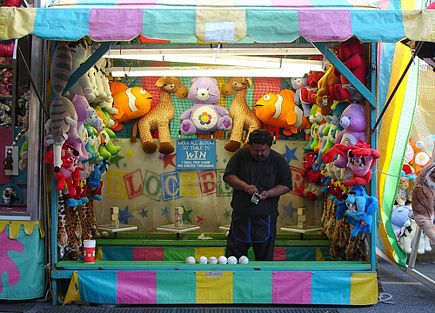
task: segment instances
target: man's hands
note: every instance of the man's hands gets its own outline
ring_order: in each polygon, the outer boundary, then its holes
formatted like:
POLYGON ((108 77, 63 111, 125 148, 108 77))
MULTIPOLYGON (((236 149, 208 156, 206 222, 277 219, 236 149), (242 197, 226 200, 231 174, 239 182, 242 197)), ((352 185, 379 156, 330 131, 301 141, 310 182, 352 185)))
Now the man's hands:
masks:
POLYGON ((250 185, 246 184, 245 188, 243 190, 247 193, 251 195, 258 192, 258 190, 256 186, 254 185, 250 185))
MULTIPOLYGON (((251 185, 238 178, 238 177, 234 175, 230 175, 224 178, 224 180, 232 187, 245 192, 249 194, 249 195, 253 195, 254 193, 258 193, 258 189, 255 185, 251 185)), ((282 185, 276 185, 276 186, 268 190, 263 191, 260 193, 260 197, 262 200, 273 197, 277 197, 282 195, 286 193, 291 189, 287 187, 282 185)))

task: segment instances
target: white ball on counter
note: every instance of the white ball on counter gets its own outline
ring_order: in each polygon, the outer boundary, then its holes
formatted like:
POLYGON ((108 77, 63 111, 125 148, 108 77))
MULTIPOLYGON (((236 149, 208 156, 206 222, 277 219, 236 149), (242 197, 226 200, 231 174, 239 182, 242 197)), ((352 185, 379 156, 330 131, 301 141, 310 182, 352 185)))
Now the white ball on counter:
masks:
POLYGON ((208 261, 207 257, 203 256, 202 255, 199 259, 199 263, 202 264, 207 264, 208 262, 208 261))
POLYGON ((211 264, 217 264, 218 261, 216 257, 215 256, 211 256, 210 258, 209 256, 208 263, 211 264))
POLYGON ((218 259, 218 263, 221 264, 227 264, 227 262, 228 262, 226 257, 224 256, 220 256, 218 259))
POLYGON ((238 262, 237 258, 235 256, 231 256, 229 257, 228 258, 228 264, 237 264, 238 262))
POLYGON ((248 264, 249 262, 249 261, 248 257, 244 256, 241 256, 238 261, 239 261, 239 264, 248 264))
POLYGON ((185 259, 185 263, 188 264, 195 264, 196 262, 195 258, 193 256, 189 256, 185 259))

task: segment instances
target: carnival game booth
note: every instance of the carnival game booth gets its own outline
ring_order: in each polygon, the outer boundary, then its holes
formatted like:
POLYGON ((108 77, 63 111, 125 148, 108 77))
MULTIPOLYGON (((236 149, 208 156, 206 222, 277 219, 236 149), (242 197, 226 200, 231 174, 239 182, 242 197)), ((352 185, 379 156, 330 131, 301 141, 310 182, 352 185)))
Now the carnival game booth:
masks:
POLYGON ((65 304, 74 301, 102 304, 167 304, 242 303, 367 305, 377 303, 376 234, 377 194, 375 180, 370 179, 378 154, 376 132, 369 132, 376 120, 379 105, 376 98, 378 42, 396 42, 405 37, 415 40, 434 41, 433 24, 434 14, 428 10, 404 11, 393 1, 389 10, 369 2, 356 4, 323 2, 321 8, 301 2, 296 6, 284 2, 277 5, 257 3, 230 6, 163 3, 157 5, 108 3, 92 4, 82 1, 78 3, 59 2, 48 8, 26 9, 1 8, 3 39, 16 38, 31 34, 54 43, 45 62, 52 90, 44 160, 54 175, 49 189, 51 222, 52 287, 54 303, 63 295, 65 304), (273 131, 276 139, 273 148, 285 156, 292 170, 294 190, 281 198, 278 241, 273 262, 257 262, 250 256, 248 264, 199 264, 200 257, 224 256, 225 232, 231 220, 230 189, 221 179, 227 160, 243 143, 248 128, 267 127, 273 131), (81 257, 83 241, 98 237, 95 263, 84 263, 81 257), (197 92, 203 89, 216 98, 210 103, 197 92), (193 265, 184 261, 188 256, 196 257, 193 265), (269 98, 280 100, 267 107, 269 98), (71 281, 68 288, 61 283, 71 281))

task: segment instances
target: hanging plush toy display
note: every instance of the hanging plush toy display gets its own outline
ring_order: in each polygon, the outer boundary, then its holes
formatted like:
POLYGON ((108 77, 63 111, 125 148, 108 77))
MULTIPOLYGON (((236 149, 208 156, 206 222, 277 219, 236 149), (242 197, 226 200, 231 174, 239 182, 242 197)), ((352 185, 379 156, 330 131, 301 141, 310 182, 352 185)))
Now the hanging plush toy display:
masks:
POLYGON ((358 103, 354 102, 346 107, 341 115, 340 124, 344 129, 337 134, 336 142, 345 145, 352 145, 356 144, 359 140, 363 140, 365 143, 367 138, 366 133, 367 124, 366 118, 365 107, 358 103))
POLYGON ((225 144, 224 148, 228 151, 233 152, 239 149, 242 143, 247 141, 243 139, 243 131, 247 130, 246 138, 249 138, 249 135, 253 130, 261 128, 262 123, 248 105, 246 101, 247 88, 249 88, 250 84, 248 78, 244 77, 235 77, 229 79, 221 88, 223 94, 228 97, 231 96, 234 92, 236 93, 230 105, 229 112, 233 122, 233 124, 229 142, 225 144))
MULTIPOLYGON (((362 84, 366 85, 366 75, 367 69, 365 48, 363 44, 361 44, 357 38, 354 37, 340 44, 337 49, 337 56, 343 63, 355 76, 362 84)), ((361 99, 361 95, 356 90, 343 75, 339 75, 339 81, 333 87, 333 98, 337 100, 348 100, 355 101, 361 99)), ((335 70, 337 75, 339 74, 337 70, 335 70)))
POLYGON ((212 133, 219 130, 230 131, 232 124, 232 120, 227 109, 219 105, 220 93, 217 80, 215 78, 203 77, 192 79, 188 95, 188 99, 192 102, 193 106, 189 109, 183 112, 180 117, 180 130, 182 135, 203 134, 212 133))
POLYGON ((331 114, 331 107, 333 103, 333 96, 332 94, 333 86, 339 83, 340 79, 338 75, 335 71, 335 69, 331 64, 323 76, 319 80, 317 84, 317 92, 315 96, 316 100, 316 104, 320 107, 322 115, 326 116, 327 115, 331 114))
POLYGON ((351 233, 350 232, 351 237, 356 237, 359 233, 366 234, 371 233, 373 220, 378 207, 378 201, 375 197, 367 195, 364 187, 360 185, 352 187, 347 196, 337 207, 337 220, 346 217, 346 222, 353 226, 351 233))
POLYGON ((255 104, 255 115, 266 125, 283 129, 283 135, 289 136, 297 133, 302 130, 310 128, 310 123, 304 115, 302 109, 295 105, 294 99, 295 95, 294 92, 288 89, 284 89, 278 94, 269 93, 261 97, 255 104))
POLYGON ((47 132, 46 139, 47 144, 53 144, 53 163, 55 172, 59 172, 62 165, 62 159, 61 154, 62 146, 67 139, 80 139, 80 136, 77 131, 77 114, 73 104, 70 100, 62 95, 63 90, 71 73, 71 52, 67 43, 63 42, 58 42, 54 54, 51 65, 50 74, 52 85, 56 95, 50 106, 50 117, 45 126, 46 134, 47 132))
MULTIPOLYGON (((80 77, 75 84, 71 86, 69 90, 69 94, 74 95, 81 95, 85 97, 89 102, 93 102, 96 98, 96 86, 92 84, 89 71, 88 71, 80 77)), ((72 58, 72 72, 76 71, 91 55, 91 47, 87 41, 83 40, 75 44, 73 43, 69 44, 71 48, 72 58)))
MULTIPOLYGON (((155 85, 160 88, 162 93, 158 104, 152 108, 150 112, 142 117, 141 118, 138 123, 138 128, 143 150, 149 154, 154 153, 157 148, 157 144, 153 140, 152 131, 158 131, 159 141, 160 141, 159 152, 163 154, 170 154, 175 150, 171 142, 169 125, 174 115, 174 109, 171 97, 172 93, 179 98, 186 98, 189 90, 184 86, 179 78, 175 77, 165 77, 167 76, 159 78, 155 85)), ((132 137, 132 141, 135 141, 137 133, 133 132, 132 137)))
POLYGON ((352 179, 342 182, 346 186, 351 186, 361 184, 363 185, 369 183, 372 175, 372 168, 376 160, 380 157, 380 153, 376 149, 371 149, 371 146, 361 141, 354 145, 349 147, 341 144, 337 144, 332 148, 326 154, 322 156, 322 162, 327 163, 332 162, 336 155, 340 162, 334 161, 334 165, 342 168, 346 167, 352 171, 352 179))
POLYGON ((306 85, 307 77, 305 76, 303 77, 291 77, 290 79, 290 83, 295 94, 294 97, 294 101, 297 106, 303 109, 304 113, 304 116, 308 118, 309 116, 310 106, 308 106, 304 107, 303 103, 301 100, 300 96, 301 92, 301 88, 306 85))
POLYGON ((309 114, 312 105, 316 103, 316 97, 319 79, 320 80, 324 74, 324 72, 322 71, 312 71, 307 75, 306 85, 300 88, 300 99, 302 103, 304 110, 304 112, 309 114))

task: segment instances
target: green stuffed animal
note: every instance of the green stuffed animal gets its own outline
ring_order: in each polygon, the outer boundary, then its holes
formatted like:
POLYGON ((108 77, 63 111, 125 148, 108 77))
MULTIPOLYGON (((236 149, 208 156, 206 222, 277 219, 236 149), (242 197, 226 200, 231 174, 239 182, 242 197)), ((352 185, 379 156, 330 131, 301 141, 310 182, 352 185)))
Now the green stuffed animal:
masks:
POLYGON ((114 132, 110 129, 106 128, 99 133, 100 137, 101 143, 98 149, 99 154, 103 157, 104 160, 109 160, 117 155, 121 149, 121 147, 117 145, 115 145, 111 139, 116 137, 114 132))

